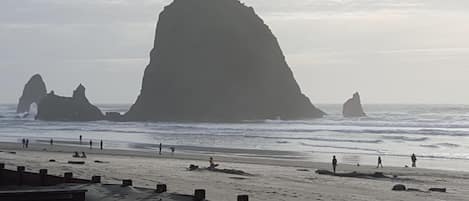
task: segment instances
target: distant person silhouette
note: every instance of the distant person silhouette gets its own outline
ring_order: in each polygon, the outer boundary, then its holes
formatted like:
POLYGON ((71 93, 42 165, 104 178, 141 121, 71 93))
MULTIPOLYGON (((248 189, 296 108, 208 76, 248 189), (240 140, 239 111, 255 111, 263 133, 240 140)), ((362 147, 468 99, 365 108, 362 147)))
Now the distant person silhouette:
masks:
POLYGON ((332 161, 333 173, 335 174, 336 173, 337 161, 336 157, 334 154, 332 161))
POLYGON ((103 140, 101 140, 100 143, 100 149, 103 150, 103 140))
POLYGON ((53 138, 51 138, 50 140, 50 144, 52 147, 53 143, 53 138))
POLYGON ((159 146, 159 155, 163 154, 162 153, 162 143, 160 143, 159 146))
POLYGON ((25 143, 25 147, 28 148, 29 146, 29 139, 26 139, 25 143))
POLYGON ((82 135, 80 135, 79 138, 80 144, 82 144, 82 135))
POLYGON ((416 167, 416 164, 417 158, 414 152, 411 157, 412 165, 412 167, 416 167))
POLYGON ((89 141, 90 149, 92 149, 92 140, 89 141))
POLYGON ((378 163, 377 167, 378 169, 381 165, 381 169, 382 167, 383 169, 382 160, 380 156, 378 156, 378 163))
POLYGON ((24 137, 22 140, 22 148, 25 148, 25 143, 26 141, 24 137))

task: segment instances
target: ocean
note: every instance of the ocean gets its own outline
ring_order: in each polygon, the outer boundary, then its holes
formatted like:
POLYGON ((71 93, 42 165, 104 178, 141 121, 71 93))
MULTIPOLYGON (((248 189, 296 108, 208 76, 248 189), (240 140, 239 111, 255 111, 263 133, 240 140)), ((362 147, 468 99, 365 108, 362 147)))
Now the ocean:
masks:
MULTIPOLYGON (((360 118, 342 118, 340 104, 316 105, 328 114, 325 118, 319 119, 296 121, 268 120, 237 123, 185 123, 163 122, 109 122, 105 121, 89 122, 51 122, 37 121, 30 117, 23 118, 15 113, 16 105, 0 105, 0 142, 19 142, 23 138, 29 138, 31 143, 47 143, 52 137, 56 143, 74 144, 81 134, 87 143, 90 139, 96 142, 103 139, 106 148, 148 151, 156 151, 159 142, 165 144, 165 149, 173 145, 177 152, 199 152, 209 154, 232 154, 253 157, 294 158, 328 163, 333 155, 337 155, 340 163, 371 165, 375 165, 377 156, 382 156, 385 166, 397 166, 402 167, 410 164, 410 156, 413 152, 418 156, 418 167, 466 171, 469 166, 469 105, 364 105, 368 117, 360 118)), ((119 105, 106 104, 98 105, 104 112, 109 111, 126 112, 131 105, 119 105)))

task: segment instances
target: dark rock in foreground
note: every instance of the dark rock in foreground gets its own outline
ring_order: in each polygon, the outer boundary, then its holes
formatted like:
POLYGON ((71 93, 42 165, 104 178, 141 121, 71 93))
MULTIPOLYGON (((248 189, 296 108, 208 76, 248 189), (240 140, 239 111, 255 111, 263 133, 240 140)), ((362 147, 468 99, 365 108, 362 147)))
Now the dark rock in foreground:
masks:
POLYGON ((366 114, 363 109, 360 98, 360 96, 358 92, 356 92, 351 99, 348 100, 344 103, 343 108, 343 116, 346 117, 362 117, 366 116, 366 114))
POLYGON ((36 118, 40 120, 53 121, 90 121, 103 120, 104 116, 100 109, 90 103, 86 97, 85 92, 85 87, 80 84, 74 92, 72 97, 64 97, 55 95, 54 92, 47 94, 38 105, 38 114, 36 118))
POLYGON ((323 117, 324 113, 311 104, 310 100, 301 91, 288 65, 277 41, 271 31, 255 13, 253 8, 245 6, 237 0, 174 0, 160 15, 153 49, 150 54, 151 60, 145 71, 141 92, 136 102, 125 116, 127 121, 233 121, 271 119, 306 119, 323 117))
POLYGON ((17 108, 17 113, 24 113, 29 112, 30 108, 33 103, 38 104, 43 97, 46 96, 47 92, 46 86, 40 74, 35 74, 35 75, 31 77, 29 81, 26 84, 23 90, 22 96, 20 97, 19 102, 17 108))

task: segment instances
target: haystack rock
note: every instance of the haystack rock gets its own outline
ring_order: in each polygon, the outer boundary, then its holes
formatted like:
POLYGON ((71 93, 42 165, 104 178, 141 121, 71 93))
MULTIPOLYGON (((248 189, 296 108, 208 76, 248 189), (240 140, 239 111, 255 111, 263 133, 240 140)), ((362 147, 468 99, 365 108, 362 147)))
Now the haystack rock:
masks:
POLYGON ((362 117, 366 116, 366 114, 363 109, 361 102, 360 96, 358 92, 354 94, 352 98, 346 101, 343 106, 343 116, 346 117, 362 117))
POLYGON ((80 84, 73 93, 73 97, 64 97, 56 95, 53 91, 45 96, 39 104, 38 107, 38 114, 36 118, 40 120, 51 121, 90 121, 103 120, 104 116, 100 109, 90 103, 87 98, 85 94, 85 87, 80 84))
POLYGON ((310 100, 301 91, 288 65, 276 39, 271 31, 255 13, 253 8, 248 7, 236 0, 174 0, 160 15, 157 26, 154 47, 150 54, 150 62, 145 71, 141 92, 136 102, 125 116, 125 120, 136 121, 234 121, 268 119, 299 119, 320 118, 325 114, 311 104, 310 100))
POLYGON ((23 90, 22 96, 20 97, 19 102, 17 108, 17 113, 25 113, 29 112, 32 104, 39 104, 39 103, 44 96, 46 96, 47 92, 46 86, 45 83, 42 78, 40 74, 35 74, 35 75, 31 77, 29 81, 26 84, 23 90))

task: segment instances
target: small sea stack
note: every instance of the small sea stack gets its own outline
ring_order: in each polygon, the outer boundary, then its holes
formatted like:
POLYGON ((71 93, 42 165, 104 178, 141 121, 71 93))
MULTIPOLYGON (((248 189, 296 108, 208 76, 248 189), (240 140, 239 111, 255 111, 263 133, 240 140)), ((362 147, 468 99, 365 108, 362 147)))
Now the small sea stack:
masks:
POLYGON ((367 116, 363 109, 361 102, 360 96, 358 92, 357 91, 354 95, 353 93, 353 97, 349 99, 344 103, 343 108, 343 116, 346 117, 363 117, 367 116))
POLYGON ((45 96, 39 104, 38 107, 38 113, 36 118, 40 120, 51 121, 92 121, 103 120, 104 116, 100 109, 90 103, 87 98, 85 94, 85 87, 80 84, 73 93, 73 97, 64 97, 56 95, 53 91, 45 96))
POLYGON ((150 54, 150 62, 145 71, 141 92, 135 103, 124 117, 127 121, 183 121, 234 122, 246 120, 281 119, 286 120, 320 118, 326 114, 315 107, 302 92, 287 63, 277 40, 269 28, 253 9, 236 0, 174 0, 160 15, 156 30, 154 47, 150 54))
POLYGON ((38 105, 42 98, 46 96, 47 92, 46 86, 40 74, 34 74, 29 80, 24 87, 22 95, 19 99, 19 102, 17 108, 17 113, 25 113, 29 112, 32 104, 34 104, 38 105))

